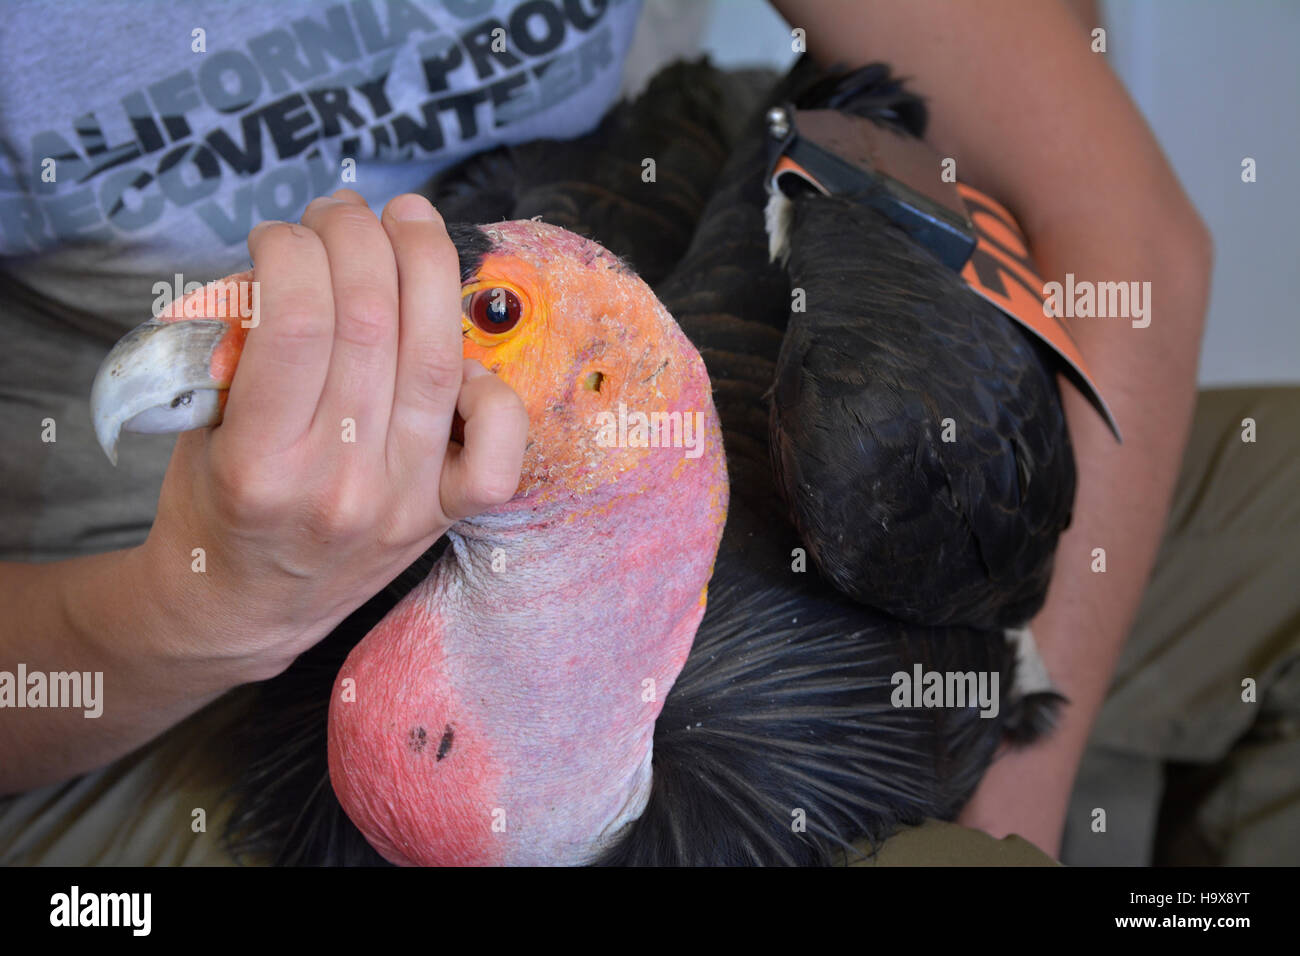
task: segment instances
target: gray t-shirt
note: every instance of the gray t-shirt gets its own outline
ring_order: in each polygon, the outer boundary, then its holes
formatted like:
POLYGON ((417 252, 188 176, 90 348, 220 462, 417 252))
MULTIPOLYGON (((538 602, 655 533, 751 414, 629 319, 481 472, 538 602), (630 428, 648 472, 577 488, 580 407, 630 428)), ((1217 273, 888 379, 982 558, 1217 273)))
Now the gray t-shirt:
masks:
POLYGON ((633 35, 640 0, 351 0, 331 4, 257 0, 205 4, 111 0, 82 5, 36 0, 5 0, 0 33, 0 436, 3 446, 0 511, 0 559, 47 560, 139 543, 152 521, 157 492, 173 438, 128 436, 116 471, 94 444, 87 401, 95 370, 112 342, 148 316, 156 282, 204 281, 248 267, 247 232, 262 219, 296 220, 310 199, 344 186, 358 190, 377 211, 392 196, 419 188, 437 170, 498 143, 578 136, 592 128, 618 95, 622 62, 633 35))

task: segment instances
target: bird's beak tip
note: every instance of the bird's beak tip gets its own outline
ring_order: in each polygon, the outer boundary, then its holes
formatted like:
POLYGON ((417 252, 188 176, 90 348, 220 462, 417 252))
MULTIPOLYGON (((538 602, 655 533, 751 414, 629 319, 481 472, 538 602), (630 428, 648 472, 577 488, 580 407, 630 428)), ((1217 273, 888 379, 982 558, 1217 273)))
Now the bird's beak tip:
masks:
POLYGON ((97 413, 92 404, 92 417, 97 440, 101 448, 112 465, 116 467, 118 463, 118 445, 120 434, 120 426, 97 413))
POLYGON ((109 442, 100 438, 100 446, 113 467, 116 467, 118 463, 117 442, 115 438, 109 442))
POLYGON ((192 320, 165 322, 153 319, 134 329, 114 346, 99 368, 92 387, 90 405, 96 439, 111 463, 117 466, 119 438, 123 430, 151 433, 173 433, 214 424, 220 420, 221 404, 217 396, 230 383, 213 380, 210 369, 213 351, 226 333, 226 323, 215 320, 192 320))

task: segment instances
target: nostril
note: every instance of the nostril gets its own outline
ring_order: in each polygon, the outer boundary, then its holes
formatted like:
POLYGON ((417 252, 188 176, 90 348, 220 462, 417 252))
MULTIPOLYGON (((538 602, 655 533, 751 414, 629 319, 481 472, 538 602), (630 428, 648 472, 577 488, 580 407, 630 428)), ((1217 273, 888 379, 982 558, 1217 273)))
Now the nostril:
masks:
POLYGON ((583 384, 586 389, 596 392, 600 392, 605 377, 603 373, 599 371, 592 371, 585 379, 583 384))

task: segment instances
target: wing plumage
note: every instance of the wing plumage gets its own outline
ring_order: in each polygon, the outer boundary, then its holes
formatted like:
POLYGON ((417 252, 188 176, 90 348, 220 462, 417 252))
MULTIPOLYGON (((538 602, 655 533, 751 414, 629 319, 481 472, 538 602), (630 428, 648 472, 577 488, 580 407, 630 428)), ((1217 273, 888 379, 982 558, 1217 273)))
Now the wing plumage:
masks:
POLYGON ((1054 377, 1041 346, 875 210, 842 198, 808 196, 794 202, 789 264, 790 282, 805 291, 807 310, 791 313, 776 376, 772 416, 774 462, 797 525, 823 572, 846 593, 905 620, 996 628, 1024 624, 1043 604, 1058 536, 1069 523, 1075 485, 1074 459, 1054 377))
MULTIPOLYGON (((799 309, 791 308, 775 379, 771 416, 773 465, 793 519, 824 575, 856 600, 916 623, 1012 628, 1026 623, 1044 602, 1059 534, 1069 525, 1075 489, 1074 459, 1055 378, 1056 366, 1046 349, 858 195, 828 197, 810 190, 792 197, 782 239, 791 286, 803 290, 799 309)), ((834 72, 815 81, 799 95, 798 107, 837 107, 905 136, 923 137, 926 124, 925 106, 879 63, 850 73, 834 72)))

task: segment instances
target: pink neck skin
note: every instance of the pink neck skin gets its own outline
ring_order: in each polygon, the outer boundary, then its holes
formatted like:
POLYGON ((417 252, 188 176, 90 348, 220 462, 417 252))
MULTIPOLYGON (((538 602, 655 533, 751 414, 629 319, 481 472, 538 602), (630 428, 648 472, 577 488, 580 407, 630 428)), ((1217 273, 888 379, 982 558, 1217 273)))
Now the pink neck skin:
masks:
POLYGON ((329 760, 332 783, 345 810, 379 852, 399 865, 580 864, 593 860, 644 808, 649 792, 654 721, 687 655, 705 607, 705 593, 725 518, 727 487, 720 435, 706 382, 667 408, 707 411, 704 455, 688 460, 683 449, 658 448, 588 497, 565 501, 550 493, 517 498, 502 509, 459 524, 451 534, 452 546, 434 570, 355 648, 337 678, 330 709, 329 760), (355 680, 355 702, 346 702, 344 680, 355 680))

